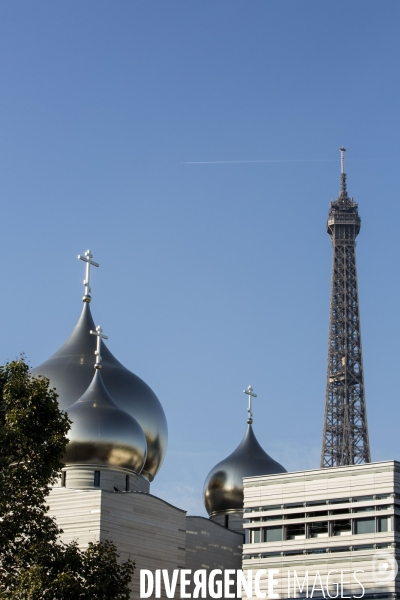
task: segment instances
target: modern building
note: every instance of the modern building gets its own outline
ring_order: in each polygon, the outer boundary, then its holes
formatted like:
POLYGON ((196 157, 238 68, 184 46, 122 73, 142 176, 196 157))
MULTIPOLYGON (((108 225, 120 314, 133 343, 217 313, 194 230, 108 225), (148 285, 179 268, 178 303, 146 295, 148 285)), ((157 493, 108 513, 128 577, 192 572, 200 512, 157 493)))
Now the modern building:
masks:
POLYGON ((382 462, 248 478, 244 479, 244 527, 246 531, 246 542, 243 549, 243 570, 279 569, 275 591, 283 598, 306 596, 307 586, 300 592, 308 569, 308 597, 318 598, 335 596, 335 584, 339 584, 339 597, 343 570, 343 596, 371 598, 395 598, 400 590, 398 581, 394 579, 395 561, 400 559, 400 463, 395 461, 382 462), (312 588, 316 581, 315 590, 311 597, 312 588), (357 569, 357 580, 353 575, 357 569))

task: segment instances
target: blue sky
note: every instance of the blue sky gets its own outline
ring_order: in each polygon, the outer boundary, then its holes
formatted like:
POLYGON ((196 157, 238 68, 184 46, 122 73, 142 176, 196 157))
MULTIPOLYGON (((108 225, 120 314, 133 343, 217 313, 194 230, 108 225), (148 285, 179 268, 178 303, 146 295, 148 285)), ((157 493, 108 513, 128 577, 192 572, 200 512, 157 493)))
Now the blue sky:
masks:
POLYGON ((339 147, 345 144, 349 194, 358 202, 362 223, 357 250, 367 406, 373 460, 398 458, 399 286, 398 236, 400 175, 399 98, 399 3, 395 1, 235 1, 56 1, 0 3, 0 167, 2 278, 1 361, 12 359, 24 350, 33 366, 50 356, 68 336, 80 313, 84 267, 75 257, 90 247, 101 266, 93 275, 93 315, 109 336, 109 347, 122 362, 149 383, 165 407, 170 430, 169 453, 151 491, 192 512, 204 514, 201 499, 203 481, 211 467, 235 448, 245 431, 246 399, 241 391, 251 383, 259 397, 254 401, 255 432, 265 449, 290 470, 318 467, 321 444, 326 371, 331 249, 325 228, 329 203, 339 192, 339 147), (186 164, 193 161, 253 161, 279 161, 186 164))

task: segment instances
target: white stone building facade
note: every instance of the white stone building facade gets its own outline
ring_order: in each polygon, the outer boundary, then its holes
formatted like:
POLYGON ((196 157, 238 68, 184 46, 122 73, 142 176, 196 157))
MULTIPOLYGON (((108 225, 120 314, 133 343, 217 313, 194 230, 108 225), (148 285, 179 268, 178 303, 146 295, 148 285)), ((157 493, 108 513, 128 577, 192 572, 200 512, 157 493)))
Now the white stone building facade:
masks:
MULTIPOLYGON (((308 596, 314 589, 313 598, 327 596, 327 577, 329 573, 328 590, 332 597, 336 595, 335 582, 339 584, 339 596, 374 598, 394 598, 399 591, 399 582, 389 576, 395 560, 399 558, 400 528, 400 463, 393 461, 382 462, 249 478, 244 479, 244 526, 246 533, 246 542, 243 549, 243 570, 278 569, 277 584, 274 590, 282 598, 307 596, 306 585, 301 593, 300 589, 308 569, 308 596), (300 585, 294 580, 295 572, 300 585)), ((262 589, 267 590, 265 581, 262 589)))

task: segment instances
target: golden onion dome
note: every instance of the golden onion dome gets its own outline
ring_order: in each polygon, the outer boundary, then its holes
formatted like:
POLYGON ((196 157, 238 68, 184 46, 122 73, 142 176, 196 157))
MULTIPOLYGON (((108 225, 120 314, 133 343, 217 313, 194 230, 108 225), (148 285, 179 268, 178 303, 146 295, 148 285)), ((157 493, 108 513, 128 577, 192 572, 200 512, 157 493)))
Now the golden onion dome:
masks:
POLYGON ((267 454, 260 445, 256 438, 250 421, 245 436, 235 451, 213 468, 208 475, 204 484, 203 496, 206 509, 210 516, 216 513, 232 510, 242 510, 244 497, 243 490, 243 478, 262 475, 268 475, 286 472, 285 468, 267 454))
POLYGON ((139 475, 145 463, 147 452, 145 436, 138 422, 130 415, 116 405, 105 387, 99 369, 98 368, 88 389, 78 401, 68 408, 68 415, 72 423, 68 436, 69 441, 64 457, 64 462, 68 465, 95 465, 128 469, 139 475))
MULTIPOLYGON (((138 422, 145 436, 147 445, 147 457, 141 474, 152 481, 161 466, 166 452, 168 437, 168 430, 165 414, 158 398, 148 385, 141 379, 122 365, 113 355, 103 342, 102 347, 102 376, 105 386, 115 403, 138 422)), ((32 374, 36 376, 41 375, 49 378, 51 386, 56 388, 60 408, 68 413, 73 421, 71 412, 73 403, 85 393, 93 377, 93 363, 96 346, 96 341, 90 333, 95 327, 88 300, 84 298, 84 306, 78 322, 70 336, 60 349, 42 364, 32 370, 32 374)))

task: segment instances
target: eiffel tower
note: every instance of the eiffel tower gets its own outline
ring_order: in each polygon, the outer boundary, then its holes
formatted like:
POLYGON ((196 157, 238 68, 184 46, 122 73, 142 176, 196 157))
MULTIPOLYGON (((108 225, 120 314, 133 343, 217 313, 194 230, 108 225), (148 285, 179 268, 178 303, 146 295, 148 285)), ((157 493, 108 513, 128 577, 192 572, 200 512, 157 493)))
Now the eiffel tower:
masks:
POLYGON ((360 230, 361 220, 358 214, 358 205, 348 196, 344 163, 345 148, 341 148, 341 173, 340 192, 337 199, 331 202, 327 224, 327 232, 331 236, 333 253, 330 308, 330 315, 326 395, 324 425, 321 458, 321 468, 371 462, 368 432, 365 398, 357 279, 355 245, 356 238, 360 230))

